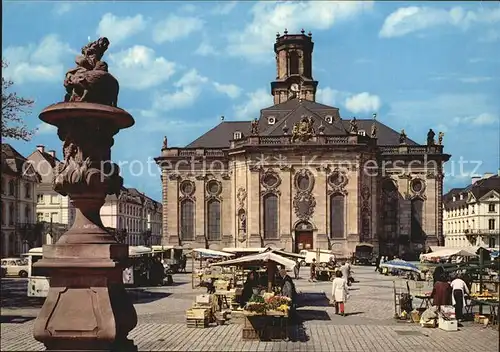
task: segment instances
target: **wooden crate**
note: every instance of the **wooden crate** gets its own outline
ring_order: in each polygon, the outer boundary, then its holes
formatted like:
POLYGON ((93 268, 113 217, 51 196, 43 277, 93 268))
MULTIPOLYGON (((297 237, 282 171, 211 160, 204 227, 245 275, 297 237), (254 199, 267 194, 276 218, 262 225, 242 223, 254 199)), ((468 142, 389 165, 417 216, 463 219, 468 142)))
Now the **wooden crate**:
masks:
POLYGON ((189 319, 207 319, 209 314, 208 313, 209 309, 205 308, 191 308, 186 311, 186 318, 189 319))
POLYGON ((188 329, 189 328, 206 328, 209 326, 208 319, 206 318, 204 319, 186 319, 188 329))

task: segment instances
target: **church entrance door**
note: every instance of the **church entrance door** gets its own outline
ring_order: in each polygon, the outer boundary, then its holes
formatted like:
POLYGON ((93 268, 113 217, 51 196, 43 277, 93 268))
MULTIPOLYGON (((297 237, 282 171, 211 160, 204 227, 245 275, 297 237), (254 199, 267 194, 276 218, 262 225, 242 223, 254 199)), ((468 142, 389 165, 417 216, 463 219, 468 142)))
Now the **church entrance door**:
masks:
POLYGON ((311 231, 297 231, 296 229, 296 251, 297 253, 301 251, 302 250, 313 250, 313 232, 311 231))

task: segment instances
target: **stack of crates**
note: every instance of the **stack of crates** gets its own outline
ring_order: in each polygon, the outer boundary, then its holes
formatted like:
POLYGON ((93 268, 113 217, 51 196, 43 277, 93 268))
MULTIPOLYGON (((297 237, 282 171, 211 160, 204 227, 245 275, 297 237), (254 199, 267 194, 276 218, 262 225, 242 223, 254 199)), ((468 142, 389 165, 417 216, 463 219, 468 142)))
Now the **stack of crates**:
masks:
POLYGON ((205 328, 209 326, 209 309, 205 308, 191 308, 186 311, 186 317, 187 327, 190 328, 205 328))

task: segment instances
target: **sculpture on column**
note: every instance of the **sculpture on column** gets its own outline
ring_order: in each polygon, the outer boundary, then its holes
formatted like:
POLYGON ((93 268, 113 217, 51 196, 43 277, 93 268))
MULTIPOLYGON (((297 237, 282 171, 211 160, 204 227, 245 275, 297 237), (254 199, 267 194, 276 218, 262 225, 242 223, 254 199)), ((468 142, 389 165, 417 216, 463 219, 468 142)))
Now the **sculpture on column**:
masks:
POLYGON ((258 127, 258 119, 254 119, 251 123, 251 135, 257 135, 259 134, 258 127))
POLYGON ((352 117, 354 118, 350 121, 350 130, 349 132, 353 134, 357 134, 358 132, 358 126, 357 122, 356 117, 352 117))
POLYGON ((399 137, 399 143, 402 144, 406 144, 407 135, 406 134, 404 130, 405 129, 402 129, 399 137))
POLYGON ((444 132, 439 132, 438 135, 438 145, 443 145, 443 142, 444 132))
POLYGON ((429 131, 427 135, 427 145, 430 146, 436 145, 435 144, 435 139, 434 141, 435 133, 432 129, 429 129, 429 131))
POLYGON ((121 129, 131 127, 134 123, 132 116, 125 111, 116 107, 118 92, 118 82, 107 70, 107 64, 100 60, 110 43, 106 37, 84 46, 81 56, 76 59, 78 67, 67 72, 64 82, 67 91, 65 102, 54 104, 44 109, 39 116, 41 120, 58 128, 58 136, 63 143, 63 161, 57 164, 54 170, 53 186, 55 191, 70 198, 77 212, 73 226, 61 236, 55 245, 44 245, 44 257, 33 266, 50 270, 50 287, 48 295, 34 325, 34 337, 45 344, 47 350, 90 351, 94 350, 121 351, 137 350, 132 341, 127 339, 127 335, 137 324, 136 312, 124 288, 122 275, 128 256, 128 245, 118 243, 114 236, 107 231, 100 218, 100 208, 104 204, 106 195, 119 193, 123 184, 117 165, 111 162, 111 148, 114 143, 113 137, 121 129))
POLYGON ((168 145, 168 143, 167 136, 164 136, 162 147, 162 151, 163 150, 167 149, 168 145))

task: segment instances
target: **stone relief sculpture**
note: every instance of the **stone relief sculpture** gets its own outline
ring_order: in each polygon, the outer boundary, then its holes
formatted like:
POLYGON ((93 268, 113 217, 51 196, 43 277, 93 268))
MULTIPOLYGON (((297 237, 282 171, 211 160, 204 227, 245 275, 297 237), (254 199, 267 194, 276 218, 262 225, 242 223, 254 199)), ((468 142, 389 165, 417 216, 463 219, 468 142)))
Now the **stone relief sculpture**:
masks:
POLYGON ((305 221, 309 220, 312 215, 313 215, 315 206, 316 206, 316 201, 314 197, 311 193, 307 192, 298 192, 295 196, 293 200, 293 207, 296 215, 300 220, 305 221))
POLYGON ((244 209, 245 207, 245 201, 247 197, 247 193, 245 189, 242 187, 240 187, 237 192, 237 196, 238 204, 239 208, 244 209))
POLYGON ((75 62, 78 66, 68 71, 65 76, 64 85, 66 89, 65 102, 86 102, 97 103, 116 107, 117 103, 119 88, 118 82, 108 71, 108 67, 107 63, 101 60, 110 43, 107 38, 102 37, 97 40, 86 45, 81 49, 81 55, 77 56, 75 62))
POLYGON ((292 136, 291 141, 292 143, 298 141, 305 142, 312 138, 315 134, 313 126, 314 122, 312 116, 302 115, 301 120, 294 125, 292 131, 292 136))
POLYGON ((331 189, 329 192, 331 194, 335 193, 346 194, 345 186, 348 184, 348 178, 345 172, 340 170, 337 168, 335 168, 328 177, 327 182, 331 189))

